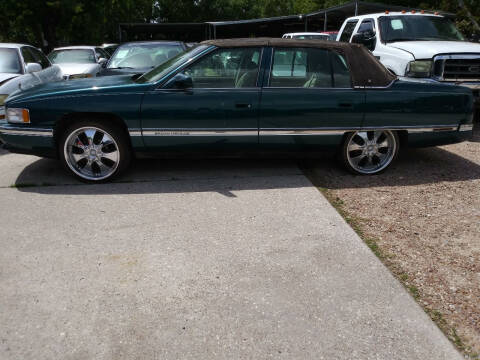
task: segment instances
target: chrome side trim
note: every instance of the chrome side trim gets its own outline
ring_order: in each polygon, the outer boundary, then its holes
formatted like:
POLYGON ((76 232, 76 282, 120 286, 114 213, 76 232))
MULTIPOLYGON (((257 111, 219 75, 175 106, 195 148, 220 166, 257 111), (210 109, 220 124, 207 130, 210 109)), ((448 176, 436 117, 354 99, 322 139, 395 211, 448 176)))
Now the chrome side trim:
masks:
POLYGON ((351 130, 339 130, 317 129, 287 129, 283 130, 269 129, 263 129, 259 131, 259 135, 264 136, 273 136, 296 135, 318 135, 322 136, 341 135, 348 131, 353 131, 351 130))
POLYGON ((414 126, 390 127, 386 126, 349 128, 307 128, 303 129, 293 128, 265 128, 258 130, 253 128, 249 129, 187 129, 165 128, 161 129, 153 128, 149 128, 141 130, 133 129, 129 131, 131 136, 147 136, 151 137, 162 136, 258 136, 284 136, 301 135, 333 136, 346 134, 346 132, 359 131, 386 130, 405 130, 411 133, 454 131, 458 130, 458 125, 435 125, 430 127, 414 126))
POLYGON ((49 137, 53 137, 53 129, 30 128, 26 128, 0 127, 0 133, 10 135, 17 135, 32 136, 49 137))
POLYGON ((473 131, 473 124, 462 124, 461 126, 460 124, 458 131, 462 132, 465 131, 473 131))
POLYGON ((142 130, 140 129, 129 129, 129 135, 133 137, 143 136, 142 135, 142 130))
POLYGON ((142 130, 143 136, 258 136, 258 129, 155 129, 149 128, 142 130))

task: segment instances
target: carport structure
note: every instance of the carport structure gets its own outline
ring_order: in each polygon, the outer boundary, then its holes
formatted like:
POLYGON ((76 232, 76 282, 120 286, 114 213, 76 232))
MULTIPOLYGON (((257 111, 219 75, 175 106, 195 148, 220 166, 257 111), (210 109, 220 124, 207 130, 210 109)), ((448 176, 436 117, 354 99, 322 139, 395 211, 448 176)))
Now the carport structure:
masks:
MULTIPOLYGON (((390 5, 360 1, 352 1, 344 4, 310 13, 266 18, 198 23, 125 23, 119 24, 119 42, 125 41, 155 39, 182 40, 188 42, 210 39, 256 37, 281 37, 284 33, 310 31, 316 32, 327 31, 338 31, 345 19, 351 16, 387 11, 418 10, 406 6, 390 5)), ((454 16, 450 13, 439 12, 448 16, 454 16)))

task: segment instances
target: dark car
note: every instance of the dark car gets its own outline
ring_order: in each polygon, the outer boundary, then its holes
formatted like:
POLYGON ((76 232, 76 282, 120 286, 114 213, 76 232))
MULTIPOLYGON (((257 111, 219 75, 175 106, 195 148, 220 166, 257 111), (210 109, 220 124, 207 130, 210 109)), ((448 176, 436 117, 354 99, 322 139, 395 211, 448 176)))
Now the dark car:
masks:
POLYGON ((308 151, 331 149, 339 152, 347 169, 356 174, 376 174, 388 168, 402 146, 428 146, 458 142, 472 135, 473 99, 472 91, 466 87, 397 79, 362 45, 304 40, 268 39, 235 39, 203 42, 186 53, 180 54, 140 77, 128 75, 45 84, 13 96, 6 102, 8 123, 0 127, 0 135, 11 151, 59 158, 70 172, 84 181, 97 182, 113 178, 127 168, 132 158, 161 153, 208 150, 221 154, 249 150, 255 152, 295 150, 308 151), (283 66, 290 61, 290 71, 283 66))
POLYGON ((147 72, 171 58, 183 52, 187 49, 186 45, 182 42, 172 41, 152 41, 148 42, 136 42, 124 43, 117 48, 109 60, 100 72, 100 76, 126 74, 134 74, 147 72))

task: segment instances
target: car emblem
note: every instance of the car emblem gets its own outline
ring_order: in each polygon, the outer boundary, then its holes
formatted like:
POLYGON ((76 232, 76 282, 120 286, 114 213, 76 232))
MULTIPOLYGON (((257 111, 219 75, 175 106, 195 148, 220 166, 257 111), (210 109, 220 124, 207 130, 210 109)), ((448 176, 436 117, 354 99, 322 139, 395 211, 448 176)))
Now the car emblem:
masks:
POLYGON ((474 73, 480 73, 480 66, 471 66, 468 68, 469 72, 474 73))

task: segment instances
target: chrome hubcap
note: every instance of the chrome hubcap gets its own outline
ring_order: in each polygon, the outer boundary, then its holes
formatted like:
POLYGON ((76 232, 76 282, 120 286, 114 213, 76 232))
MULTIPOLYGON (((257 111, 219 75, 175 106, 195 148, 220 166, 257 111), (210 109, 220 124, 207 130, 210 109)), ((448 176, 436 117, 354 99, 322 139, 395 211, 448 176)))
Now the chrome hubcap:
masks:
POLYGON ((357 171, 361 173, 368 174, 379 172, 389 165, 393 158, 396 151, 396 143, 395 138, 392 132, 388 130, 380 130, 376 131, 364 131, 356 132, 351 138, 347 146, 347 158, 350 165, 357 171))
POLYGON ((113 137, 103 130, 95 127, 84 127, 76 130, 69 135, 65 143, 64 151, 66 160, 69 167, 77 174, 83 178, 90 180, 102 180, 112 175, 117 169, 120 158, 120 153, 117 145, 113 137))

